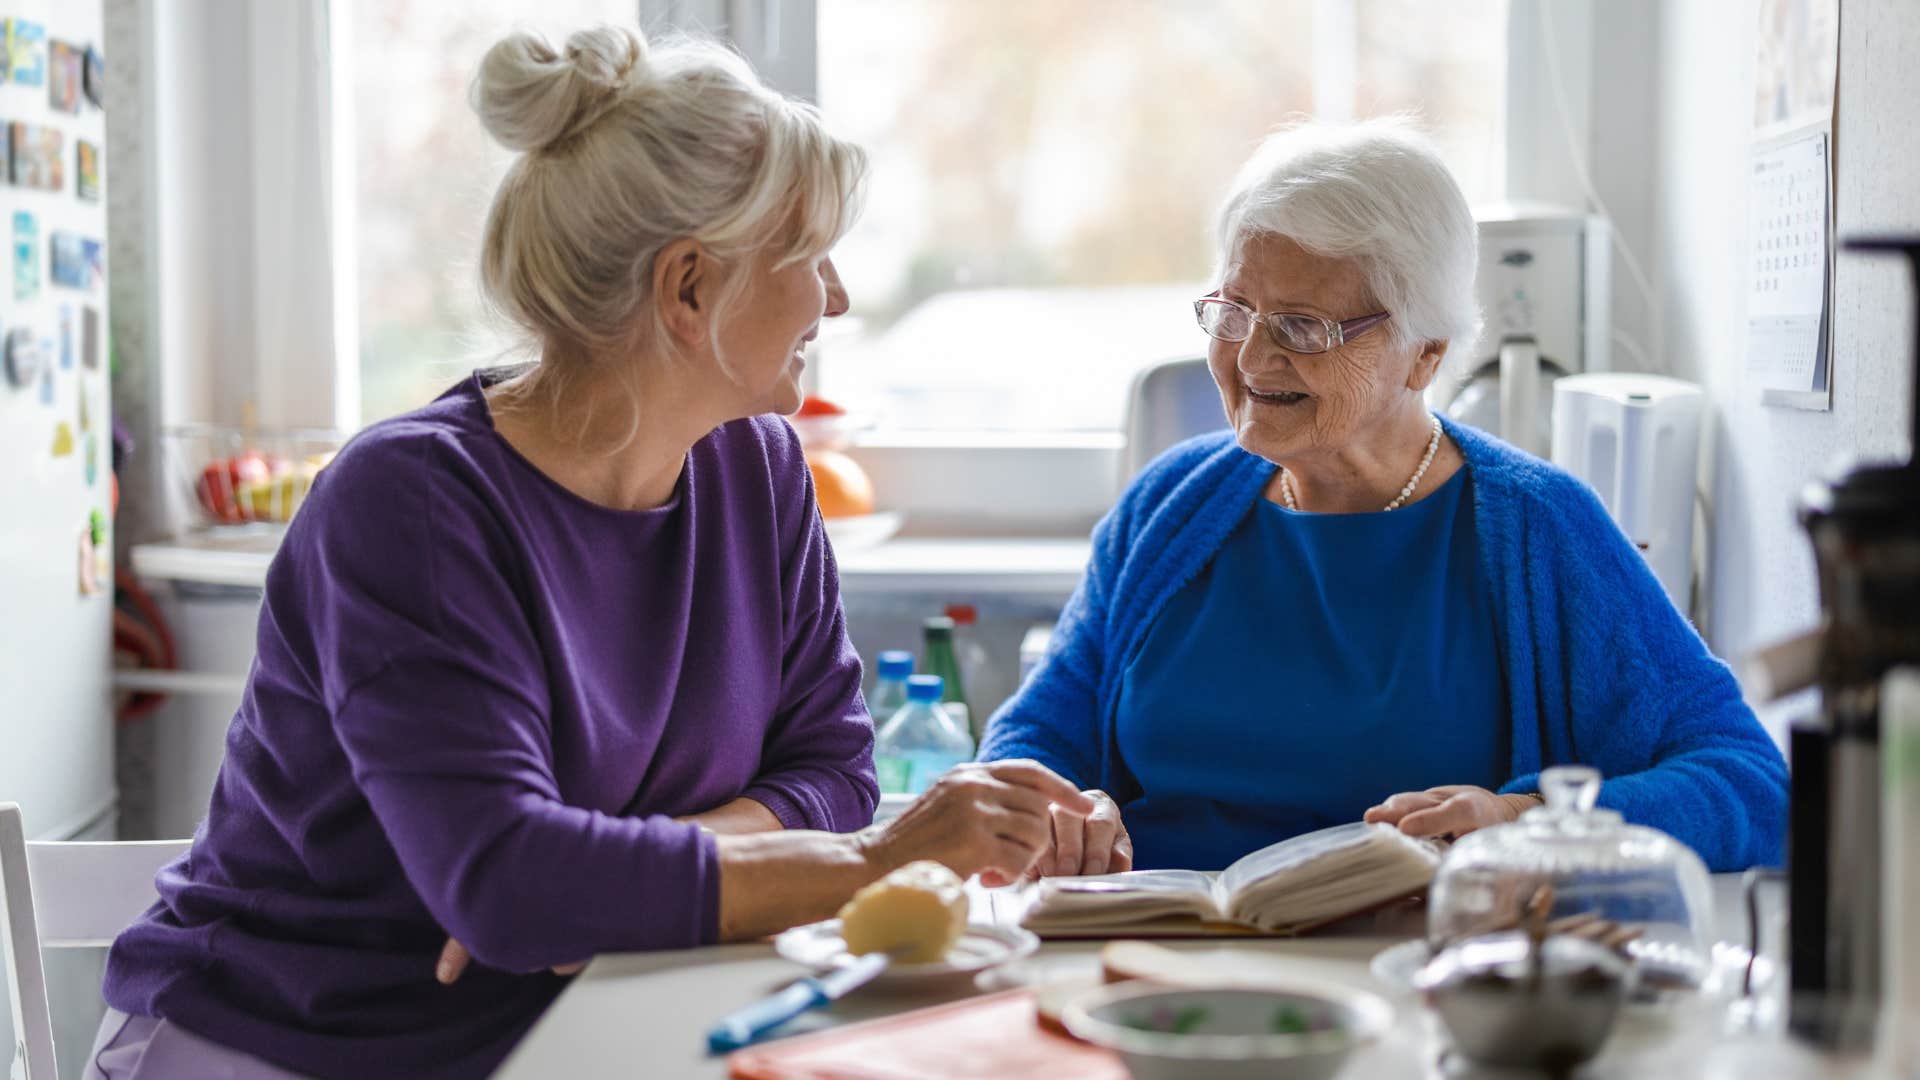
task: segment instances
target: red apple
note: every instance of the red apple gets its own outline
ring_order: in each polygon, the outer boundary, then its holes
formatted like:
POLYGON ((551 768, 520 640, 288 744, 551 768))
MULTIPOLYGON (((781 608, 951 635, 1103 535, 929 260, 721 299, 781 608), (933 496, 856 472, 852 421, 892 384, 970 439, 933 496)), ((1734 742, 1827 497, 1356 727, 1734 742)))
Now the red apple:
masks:
POLYGON ((234 457, 213 462, 204 468, 195 486, 196 496, 203 507, 215 520, 225 523, 241 523, 249 520, 248 507, 238 494, 246 484, 269 481, 272 474, 271 464, 264 456, 254 451, 247 451, 234 457))

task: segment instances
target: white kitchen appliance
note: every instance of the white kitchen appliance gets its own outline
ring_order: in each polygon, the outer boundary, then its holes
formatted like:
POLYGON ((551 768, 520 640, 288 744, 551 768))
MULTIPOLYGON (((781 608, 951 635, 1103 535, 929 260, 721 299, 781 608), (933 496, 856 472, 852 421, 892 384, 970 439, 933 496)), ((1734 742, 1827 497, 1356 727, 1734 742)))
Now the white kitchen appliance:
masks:
MULTIPOLYGON (((13 0, 0 11, 0 227, 9 257, 0 273, 0 621, 0 801, 20 803, 29 840, 115 839, 116 801, 111 679, 113 591, 110 492, 113 483, 105 252, 107 219, 104 92, 106 46, 100 0, 13 0)), ((48 958, 46 969, 59 1051, 79 1061, 103 1009, 99 994, 103 953, 66 949, 48 958)), ((8 1003, 0 1003, 0 1075, 6 1072, 15 1044, 8 1003)))
POLYGON ((1592 486, 1612 517, 1644 556, 1679 610, 1688 612, 1692 582, 1692 536, 1703 391, 1697 384, 1660 376, 1623 373, 1590 373, 1559 378, 1553 385, 1552 461, 1592 486))
POLYGON ((1485 324, 1477 342, 1453 342, 1428 395, 1431 406, 1540 456, 1549 448, 1553 381, 1567 374, 1608 370, 1610 229, 1604 217, 1542 205, 1498 205, 1475 209, 1479 243, 1476 295, 1485 324))

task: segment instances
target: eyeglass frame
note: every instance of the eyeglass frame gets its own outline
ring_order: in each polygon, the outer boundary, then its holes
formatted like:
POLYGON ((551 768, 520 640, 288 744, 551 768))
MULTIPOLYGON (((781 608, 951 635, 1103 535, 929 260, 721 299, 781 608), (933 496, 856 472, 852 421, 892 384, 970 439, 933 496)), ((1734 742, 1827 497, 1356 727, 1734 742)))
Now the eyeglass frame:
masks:
POLYGON ((1195 319, 1211 339, 1233 343, 1244 342, 1254 335, 1253 325, 1264 326, 1271 341, 1279 348, 1308 355, 1316 355, 1339 348, 1391 318, 1391 314, 1384 311, 1343 321, 1336 321, 1309 313, 1280 311, 1263 314, 1244 305, 1214 293, 1193 301, 1195 319), (1327 332, 1328 345, 1323 349, 1305 350, 1280 339, 1271 320, 1282 316, 1313 320, 1321 323, 1327 332), (1222 337, 1207 328, 1203 314, 1203 304, 1225 305, 1247 313, 1251 323, 1247 336, 1238 338, 1222 337))

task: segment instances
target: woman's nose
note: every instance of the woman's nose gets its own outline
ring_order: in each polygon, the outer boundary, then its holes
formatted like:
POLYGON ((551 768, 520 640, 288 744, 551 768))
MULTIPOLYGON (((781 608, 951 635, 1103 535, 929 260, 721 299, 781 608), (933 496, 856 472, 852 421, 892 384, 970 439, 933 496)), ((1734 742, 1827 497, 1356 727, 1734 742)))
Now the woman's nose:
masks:
POLYGON ((826 307, 824 313, 824 317, 836 317, 844 314, 850 309, 850 298, 833 262, 830 257, 822 264, 821 275, 826 287, 826 307))
POLYGON ((1264 327, 1256 326, 1253 333, 1239 344, 1236 361, 1236 366, 1242 374, 1251 375, 1294 363, 1292 355, 1277 345, 1265 331, 1264 327))

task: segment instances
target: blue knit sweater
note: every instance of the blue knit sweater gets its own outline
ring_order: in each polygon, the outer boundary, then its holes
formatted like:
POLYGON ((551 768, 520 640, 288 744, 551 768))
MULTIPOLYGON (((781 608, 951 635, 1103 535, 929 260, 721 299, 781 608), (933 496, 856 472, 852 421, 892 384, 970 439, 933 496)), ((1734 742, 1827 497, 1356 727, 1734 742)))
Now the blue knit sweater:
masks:
MULTIPOLYGON (((1534 792, 1539 770, 1552 764, 1589 763, 1606 776, 1599 801, 1634 822, 1662 829, 1692 847, 1715 872, 1780 861, 1785 829, 1787 769, 1780 752, 1743 702, 1728 667, 1711 654, 1592 492, 1572 476, 1481 433, 1443 420, 1473 479, 1475 522, 1493 595, 1511 716, 1511 775, 1502 792, 1534 792)), ((1209 562, 1262 493, 1276 466, 1239 448, 1229 431, 1182 442, 1149 465, 1094 530, 1091 565, 1058 622, 1046 661, 993 718, 979 751, 982 760, 1031 756, 1082 786, 1104 789, 1123 807, 1143 792, 1117 750, 1115 712, 1121 679, 1165 604, 1209 562)), ((1329 767, 1365 768, 1364 762, 1337 762, 1329 767)))

